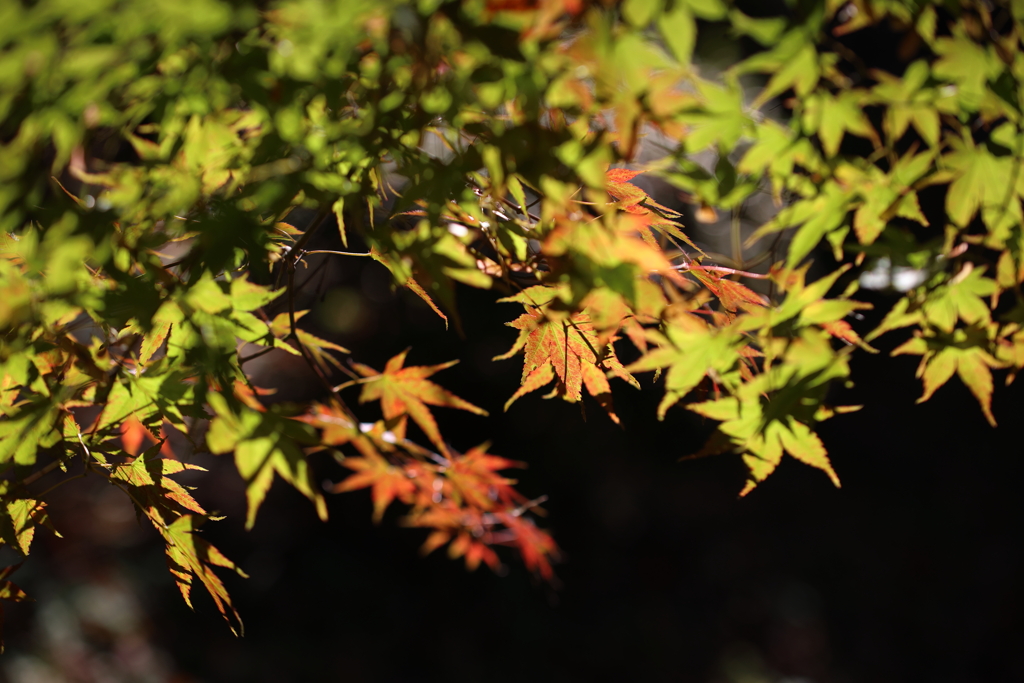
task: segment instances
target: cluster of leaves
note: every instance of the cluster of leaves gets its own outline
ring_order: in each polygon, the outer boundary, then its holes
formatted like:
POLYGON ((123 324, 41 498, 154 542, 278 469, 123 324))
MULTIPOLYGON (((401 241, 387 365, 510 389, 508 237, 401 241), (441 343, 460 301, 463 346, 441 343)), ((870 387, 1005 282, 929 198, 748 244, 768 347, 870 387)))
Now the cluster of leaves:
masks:
MULTIPOLYGON (((838 480, 814 425, 846 408, 826 401, 831 384, 848 381, 850 355, 887 330, 913 326, 913 338, 896 351, 920 355, 925 400, 955 373, 971 388, 991 422, 992 369, 1024 367, 1024 224, 1021 158, 1024 147, 1024 3, 791 0, 775 15, 752 17, 726 0, 384 0, 178 1, 42 0, 0 6, 0 365, 1 540, 27 556, 36 528, 47 524, 42 477, 100 476, 123 491, 166 540, 168 564, 187 602, 198 579, 230 622, 241 625, 214 566, 243 572, 196 533, 210 515, 172 475, 196 468, 167 446, 175 430, 200 450, 231 454, 246 486, 249 528, 276 475, 304 494, 324 518, 328 512, 307 456, 325 450, 354 472, 335 491, 371 488, 376 519, 396 499, 409 506, 406 524, 431 530, 424 547, 497 568, 496 545, 514 545, 528 567, 549 578, 556 545, 528 516, 538 508, 498 472, 517 465, 478 446, 460 454, 444 439, 428 405, 484 412, 427 379, 444 366, 407 366, 401 353, 380 372, 347 358, 347 350, 300 328, 296 276, 316 232, 336 224, 342 242, 359 246, 458 328, 456 285, 498 289, 524 311, 510 323, 520 335, 503 360, 523 353, 522 385, 505 405, 538 389, 576 404, 586 391, 616 423, 610 378, 640 387, 633 373, 654 372, 665 380, 659 418, 678 403, 721 424, 703 452, 735 451, 749 466, 746 494, 775 470, 785 452, 838 480), (754 236, 791 234, 783 262, 769 264, 780 241, 753 261, 701 251, 675 212, 641 191, 629 166, 646 136, 657 133, 674 142, 666 160, 647 170, 677 187, 703 214, 740 211, 759 193, 769 192, 780 209, 754 236), (880 327, 862 339, 846 319, 858 310, 856 273, 872 256, 913 266, 927 277, 893 306, 880 327), (323 383, 323 401, 265 406, 244 364, 274 349, 302 357, 323 383), (901 36, 901 74, 868 70, 841 40, 883 22, 901 36), (699 34, 717 35, 716 23, 744 42, 751 54, 715 77, 705 77, 692 61, 699 34), (809 282, 807 258, 823 240, 843 266, 809 282), (359 404, 379 400, 381 419, 367 422, 342 392, 359 387, 359 404), (927 216, 918 195, 945 188, 945 210, 927 216), (770 74, 752 102, 744 97, 754 74, 770 74), (623 366, 615 349, 628 341, 639 359, 623 366), (775 99, 791 114, 782 123, 764 114, 775 99), (406 437, 410 417, 433 448, 406 437), (287 217, 298 208, 316 216, 306 225, 287 217)), ((24 599, 8 568, 0 576, 0 599, 24 599)))

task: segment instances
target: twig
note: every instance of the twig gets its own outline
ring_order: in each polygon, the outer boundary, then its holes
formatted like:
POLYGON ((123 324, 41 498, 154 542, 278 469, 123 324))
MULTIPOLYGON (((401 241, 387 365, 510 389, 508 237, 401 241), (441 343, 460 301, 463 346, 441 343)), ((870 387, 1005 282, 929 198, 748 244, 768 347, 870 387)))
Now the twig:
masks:
POLYGON ((81 478, 84 478, 88 470, 88 464, 81 474, 76 475, 60 481, 44 491, 38 494, 35 494, 38 499, 41 499, 56 489, 70 481, 81 478))
POLYGON ((299 258, 293 255, 301 253, 305 246, 330 214, 328 209, 322 208, 311 223, 310 226, 294 244, 288 257, 293 263, 299 258))
POLYGON ((277 347, 269 347, 265 349, 245 357, 239 357, 238 361, 240 366, 247 362, 255 359, 267 354, 275 349, 277 347))
POLYGON ((60 464, 61 460, 57 459, 40 470, 32 474, 23 480, 22 484, 26 486, 30 485, 47 474, 48 474, 57 468, 60 464))
MULTIPOLYGON (((303 290, 316 276, 325 267, 328 262, 325 258, 295 289, 296 292, 303 290)), ((301 261, 302 257, 311 252, 304 252, 296 262, 301 261)), ((309 266, 303 261, 302 261, 304 265, 309 266)), ((321 278, 321 283, 323 282, 323 278, 321 278)))
POLYGON ((718 272, 726 274, 733 274, 754 279, 767 279, 771 276, 767 274, 754 273, 726 267, 718 266, 708 266, 689 264, 683 264, 672 267, 674 270, 685 271, 697 270, 718 272))
POLYGON ((499 201, 509 207, 517 210, 523 213, 532 220, 538 223, 540 222, 540 218, 526 210, 526 207, 519 207, 513 202, 507 199, 503 198, 499 198, 499 201))
POLYGON ((288 266, 288 310, 290 331, 285 340, 294 339, 296 347, 307 364, 330 394, 337 397, 337 391, 314 361, 298 334, 295 315, 294 262, 290 262, 288 266))
POLYGON ((332 393, 337 393, 346 388, 360 384, 368 380, 369 379, 373 379, 373 377, 367 378, 362 377, 358 377, 351 380, 338 385, 332 388, 332 393))
POLYGON ((302 250, 329 215, 330 211, 326 208, 321 208, 320 210, 309 226, 295 243, 289 247, 289 251, 285 257, 284 270, 279 272, 277 279, 275 283, 275 288, 280 282, 281 272, 288 272, 292 270, 296 261, 301 257, 302 250))
POLYGON ((733 262, 742 267, 746 264, 743 258, 743 251, 741 239, 741 219, 739 209, 733 209, 731 219, 730 232, 732 255, 733 262))
POLYGON ((524 503, 510 512, 511 516, 518 517, 530 509, 539 506, 548 500, 548 494, 544 494, 536 498, 525 503, 524 503))
POLYGON ((302 252, 304 254, 329 254, 345 256, 368 257, 372 256, 370 252, 365 253, 347 252, 331 250, 310 250, 302 252))

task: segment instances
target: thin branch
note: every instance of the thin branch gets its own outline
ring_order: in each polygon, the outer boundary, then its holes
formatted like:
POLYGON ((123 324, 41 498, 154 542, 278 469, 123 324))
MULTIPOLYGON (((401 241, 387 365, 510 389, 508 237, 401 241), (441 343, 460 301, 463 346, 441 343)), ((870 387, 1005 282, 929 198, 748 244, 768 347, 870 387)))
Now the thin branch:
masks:
POLYGON ((686 271, 697 270, 719 272, 719 273, 740 275, 741 276, 754 279, 768 279, 770 275, 749 272, 736 269, 719 266, 708 266, 688 264, 682 264, 673 267, 674 270, 681 271, 686 271))
POLYGON ((548 494, 544 494, 521 505, 510 512, 513 517, 518 517, 527 511, 542 504, 548 500, 548 494))
POLYGON ((335 393, 339 392, 344 389, 353 386, 363 383, 369 379, 373 379, 372 377, 370 378, 359 377, 338 385, 332 388, 332 392, 335 393))
POLYGON ((278 276, 275 282, 275 287, 280 284, 280 277, 283 272, 290 272, 294 267, 295 262, 301 257, 302 251, 305 246, 327 218, 330 214, 329 209, 322 207, 309 226, 297 241, 289 247, 289 250, 284 259, 284 269, 278 273, 278 276))
POLYGON ((334 386, 330 383, 325 375, 310 355, 308 350, 298 334, 298 329, 296 324, 295 307, 294 272, 294 261, 288 265, 288 309, 290 328, 289 334, 285 339, 294 339, 296 346, 306 363, 330 394, 337 397, 338 393, 334 386))
POLYGON ((240 366, 245 363, 260 357, 269 353, 277 347, 269 347, 260 351, 245 357, 239 357, 238 361, 240 366))
POLYGON ((742 267, 746 265, 743 256, 743 252, 741 236, 741 218, 739 209, 732 209, 731 214, 730 237, 731 241, 732 257, 733 262, 742 267))
POLYGON ((44 491, 36 495, 37 499, 41 499, 56 489, 70 481, 85 477, 88 470, 88 465, 82 473, 60 481, 44 491))
POLYGON ((507 206, 523 213, 532 220, 538 223, 540 222, 540 217, 531 213, 524 207, 520 207, 513 202, 507 199, 503 198, 499 198, 499 201, 507 206))
POLYGON ((23 480, 22 484, 26 486, 30 485, 47 474, 55 470, 59 466, 61 461, 56 459, 40 470, 32 474, 23 480))
POLYGON ((344 256, 367 257, 372 257, 372 254, 368 252, 366 253, 347 252, 331 250, 309 250, 303 252, 303 255, 308 254, 328 254, 344 256))
POLYGON ((315 233, 321 226, 330 214, 330 209, 322 208, 311 223, 310 226, 294 244, 291 251, 288 256, 293 263, 298 258, 293 255, 300 253, 315 233))
MULTIPOLYGON (((327 264, 328 260, 321 260, 321 263, 295 288, 295 292, 299 292, 305 288, 327 264)), ((308 252, 304 252, 296 262, 301 262, 308 267, 308 264, 301 260, 308 252)), ((321 277, 321 284, 323 280, 321 277)))

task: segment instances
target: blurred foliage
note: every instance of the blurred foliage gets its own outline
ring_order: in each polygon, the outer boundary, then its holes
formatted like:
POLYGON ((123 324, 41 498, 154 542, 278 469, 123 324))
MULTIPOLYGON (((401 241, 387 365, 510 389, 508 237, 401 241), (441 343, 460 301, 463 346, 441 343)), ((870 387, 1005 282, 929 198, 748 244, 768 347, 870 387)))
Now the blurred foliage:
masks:
MULTIPOLYGON (((349 359, 347 349, 301 328, 296 270, 305 266, 313 236, 332 227, 347 249, 332 256, 374 258, 460 332, 457 287, 497 288, 525 310, 511 324, 520 336, 504 359, 524 352, 522 386, 508 402, 540 388, 575 404, 588 392, 616 422, 609 378, 640 386, 632 373, 656 371, 665 383, 660 418, 676 403, 722 424, 701 453, 735 451, 750 468, 745 494, 772 473, 786 452, 840 482, 814 425, 853 406, 832 406, 828 388, 849 381, 849 356, 886 331, 911 326, 914 336, 895 352, 920 355, 925 400, 955 374, 973 391, 991 424, 992 371, 1024 368, 1022 113, 1024 2, 790 1, 776 8, 713 0, 283 1, 279 2, 42 0, 0 6, 0 327, 3 331, 0 439, 0 539, 27 556, 53 487, 89 473, 121 489, 166 540, 168 564, 187 602, 197 579, 237 629, 241 623, 213 566, 240 570, 196 532, 209 515, 172 476, 191 468, 168 444, 178 431, 197 449, 233 455, 247 491, 249 528, 273 481, 280 476, 328 514, 306 456, 325 449, 354 473, 334 491, 371 487, 377 519, 395 499, 409 506, 407 525, 432 529, 424 548, 499 568, 495 546, 514 546, 527 566, 550 578, 557 547, 529 516, 544 499, 528 500, 499 471, 518 465, 479 446, 459 451, 442 436, 430 406, 484 412, 426 378, 450 365, 406 366, 403 352, 379 371, 349 359), (669 182, 704 216, 732 213, 768 192, 779 210, 753 233, 771 247, 745 260, 737 227, 733 257, 699 249, 677 211, 658 202, 635 183, 641 171, 669 182), (863 338, 847 320, 868 305, 854 300, 867 256, 910 264, 923 276, 863 338), (323 382, 320 401, 266 405, 245 364, 270 351, 300 356, 323 382), (842 39, 881 24, 892 34, 900 73, 871 70, 842 39), (722 34, 740 40, 746 55, 712 78, 693 62, 697 41, 722 34), (670 140, 667 157, 642 169, 633 163, 646 139, 670 140), (807 257, 828 263, 828 251, 837 263, 831 272, 812 279, 807 257), (359 386, 359 403, 380 401, 380 420, 343 396, 359 386), (623 365, 615 352, 628 342, 637 361, 623 365), (431 448, 408 438, 409 417, 431 448), (921 196, 941 192, 937 210, 921 196)), ((8 568, 0 576, 0 598, 24 599, 8 568)))

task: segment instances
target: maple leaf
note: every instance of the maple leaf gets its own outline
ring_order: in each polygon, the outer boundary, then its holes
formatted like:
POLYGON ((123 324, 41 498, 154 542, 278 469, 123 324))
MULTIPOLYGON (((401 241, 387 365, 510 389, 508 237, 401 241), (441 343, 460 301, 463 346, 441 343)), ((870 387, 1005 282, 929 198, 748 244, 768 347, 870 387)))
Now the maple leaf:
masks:
POLYGON ((511 486, 517 482, 499 475, 496 471, 514 467, 525 467, 524 463, 492 455, 487 453, 488 443, 473 448, 461 455, 453 455, 445 472, 445 476, 458 499, 462 499, 483 510, 491 509, 498 504, 509 506, 524 502, 526 498, 511 486))
POLYGON ((554 229, 549 232, 542 245, 541 251, 550 265, 555 276, 568 279, 573 285, 570 289, 575 306, 592 290, 599 287, 607 287, 621 295, 632 305, 637 302, 638 282, 656 274, 684 288, 687 282, 675 269, 663 251, 650 236, 644 237, 644 230, 652 225, 649 217, 623 213, 606 215, 600 220, 575 220, 564 216, 556 220, 554 229))
POLYGON ((606 192, 618 201, 615 205, 618 209, 634 215, 631 225, 640 232, 640 236, 651 248, 660 251, 660 247, 651 232, 652 228, 663 234, 681 241, 703 255, 703 253, 682 230, 677 220, 681 215, 657 202, 639 187, 629 182, 644 171, 635 171, 624 169, 609 169, 606 173, 606 192))
POLYGON ((362 457, 348 457, 341 461, 342 465, 357 472, 334 486, 333 492, 338 493, 372 487, 372 498, 374 506, 374 521, 379 522, 387 508, 396 498, 410 504, 417 489, 416 483, 403 468, 396 467, 379 454, 368 454, 362 457))
POLYGON ((410 416, 438 449, 446 454, 448 450, 428 405, 461 409, 480 415, 487 415, 486 411, 462 399, 427 379, 435 373, 455 365, 458 360, 431 366, 417 366, 403 367, 409 349, 389 359, 382 374, 367 365, 355 363, 352 367, 365 378, 359 382, 363 385, 360 403, 379 399, 385 420, 399 419, 398 426, 393 430, 400 440, 405 438, 405 416, 410 416))
POLYGON ((723 421, 718 430, 743 450, 743 460, 748 468, 748 481, 739 496, 745 496, 772 473, 780 463, 784 452, 805 463, 824 471, 836 486, 840 487, 840 481, 829 461, 826 449, 818 436, 805 424, 791 417, 781 420, 765 420, 759 397, 755 396, 751 399, 750 392, 746 392, 745 400, 732 397, 688 405, 688 409, 715 420, 723 421))
POLYGON ((476 569, 482 561, 487 563, 492 569, 497 570, 500 566, 500 561, 494 551, 483 542, 473 538, 469 533, 461 532, 449 546, 448 554, 453 559, 464 556, 467 568, 472 571, 476 569))
POLYGON ((171 322, 155 322, 153 329, 143 335, 143 339, 139 353, 139 363, 145 365, 149 363, 153 356, 160 348, 167 339, 170 333, 172 324, 171 322))
POLYGON ((993 383, 991 368, 1002 368, 1006 365, 977 344, 984 342, 976 331, 956 330, 953 336, 954 344, 937 350, 931 347, 927 338, 916 336, 892 351, 890 355, 921 355, 922 359, 917 372, 924 385, 924 392, 917 402, 921 403, 927 400, 956 373, 976 398, 987 420, 994 428, 997 424, 991 410, 993 383))
POLYGON ((600 358, 596 350, 597 334, 585 313, 560 314, 549 307, 528 303, 532 301, 550 301, 551 290, 539 284, 516 295, 498 301, 523 303, 528 311, 515 320, 506 324, 519 330, 519 336, 510 350, 494 360, 508 359, 520 351, 524 351, 524 367, 520 387, 506 403, 505 410, 521 396, 546 386, 553 380, 559 380, 554 393, 569 402, 581 401, 583 386, 599 402, 614 422, 619 423, 619 418, 614 412, 609 384, 605 372, 610 372, 639 388, 639 384, 617 359, 613 348, 609 343, 600 358))
POLYGON ((634 373, 668 368, 665 378, 665 395, 658 408, 657 414, 659 419, 663 419, 668 409, 695 388, 709 373, 720 377, 730 371, 741 358, 741 349, 747 348, 738 330, 731 326, 715 327, 690 312, 679 311, 668 321, 664 334, 652 330, 647 333, 648 340, 656 344, 655 348, 626 368, 634 373))
POLYGON ((544 530, 540 529, 529 519, 514 511, 498 513, 494 515, 514 534, 514 543, 519 550, 520 554, 527 569, 538 571, 544 579, 549 580, 553 579, 553 571, 549 560, 557 554, 558 548, 552 537, 544 530))
POLYGON ((51 524, 45 510, 46 502, 29 498, 6 500, 0 507, 0 542, 7 544, 27 557, 33 541, 36 529, 41 526, 46 526, 56 533, 51 524))
POLYGON ((745 495, 775 470, 785 452, 799 460, 824 471, 838 488, 840 483, 821 441, 808 425, 815 420, 819 421, 836 412, 849 412, 856 408, 846 407, 834 410, 815 409, 830 379, 845 375, 848 371, 844 355, 831 350, 826 333, 807 327, 798 338, 787 340, 787 350, 771 369, 756 376, 736 388, 733 396, 687 405, 687 409, 720 422, 718 429, 721 437, 709 443, 698 456, 730 448, 741 452, 749 473, 747 484, 739 495, 745 495), (773 394, 770 400, 765 400, 769 392, 773 394))
POLYGON ((314 431, 307 425, 299 421, 282 417, 271 412, 262 413, 242 406, 238 412, 234 411, 224 396, 212 391, 206 397, 217 416, 211 423, 206 442, 211 452, 217 454, 234 451, 236 468, 245 481, 248 506, 246 528, 251 529, 255 522, 256 514, 273 482, 275 473, 313 502, 321 519, 327 521, 326 505, 305 456, 299 444, 314 445, 316 441, 314 431))
POLYGON ((62 434, 56 426, 62 418, 62 414, 57 405, 45 399, 31 401, 21 401, 17 407, 6 411, 5 418, 0 423, 0 464, 5 464, 11 461, 18 465, 34 465, 38 448, 53 446, 62 434))
POLYGON ((621 168, 611 168, 606 173, 606 180, 610 186, 618 186, 628 182, 644 172, 621 168))
POLYGON ((191 595, 194 579, 198 578, 213 599, 218 610, 228 623, 233 633, 240 636, 244 631, 244 627, 221 580, 213 571, 214 566, 231 569, 244 579, 249 577, 215 547, 197 536, 198 527, 206 520, 190 515, 184 515, 165 528, 158 527, 165 540, 168 566, 187 605, 192 609, 191 595), (234 629, 237 622, 238 630, 234 629))
POLYGON ((160 447, 159 443, 129 463, 113 467, 110 473, 111 478, 124 483, 134 488, 132 498, 134 503, 155 522, 165 523, 165 515, 176 517, 181 513, 168 503, 172 502, 187 510, 203 515, 207 514, 186 488, 167 476, 190 470, 207 471, 203 467, 170 459, 163 459, 156 456, 160 447))
POLYGON ((493 534, 487 530, 494 522, 494 517, 488 522, 480 511, 470 507, 461 507, 450 500, 444 500, 428 509, 416 512, 404 521, 408 526, 434 528, 421 548, 421 552, 425 555, 450 542, 448 556, 453 559, 464 557, 467 568, 474 571, 482 561, 495 570, 500 569, 500 561, 495 553, 487 544, 493 540, 493 534))
POLYGON ((991 320, 991 310, 982 297, 993 295, 998 289, 997 281, 983 276, 985 267, 974 268, 969 261, 959 273, 947 283, 930 292, 921 309, 927 321, 944 332, 951 333, 959 320, 969 325, 980 322, 987 323, 991 320))
POLYGON ((831 336, 857 346, 871 353, 878 353, 875 349, 864 341, 844 318, 857 310, 867 310, 872 308, 872 304, 846 299, 821 299, 807 304, 800 312, 798 324, 803 325, 818 325, 831 336))
POLYGON ((371 439, 374 435, 363 430, 340 404, 335 402, 330 405, 314 403, 306 414, 294 418, 321 430, 320 441, 324 446, 339 446, 347 444, 351 444, 364 455, 368 457, 376 455, 377 451, 371 439))
POLYGON ((766 299, 739 282, 723 277, 719 274, 705 269, 698 265, 693 265, 687 271, 694 275, 706 288, 719 298, 720 303, 727 311, 735 312, 739 309, 746 311, 753 311, 766 306, 766 299))
MULTIPOLYGON (((326 351, 330 350, 348 354, 349 350, 337 344, 320 338, 304 330, 296 328, 296 338, 306 349, 316 364, 325 372, 329 372, 331 365, 341 369, 339 361, 326 351)), ((277 315, 270 325, 271 332, 278 338, 286 338, 290 331, 290 315, 286 312, 277 315)), ((292 353, 298 354, 301 353, 284 342, 279 342, 276 346, 292 353)), ((296 322, 309 311, 296 311, 295 316, 296 322)))

